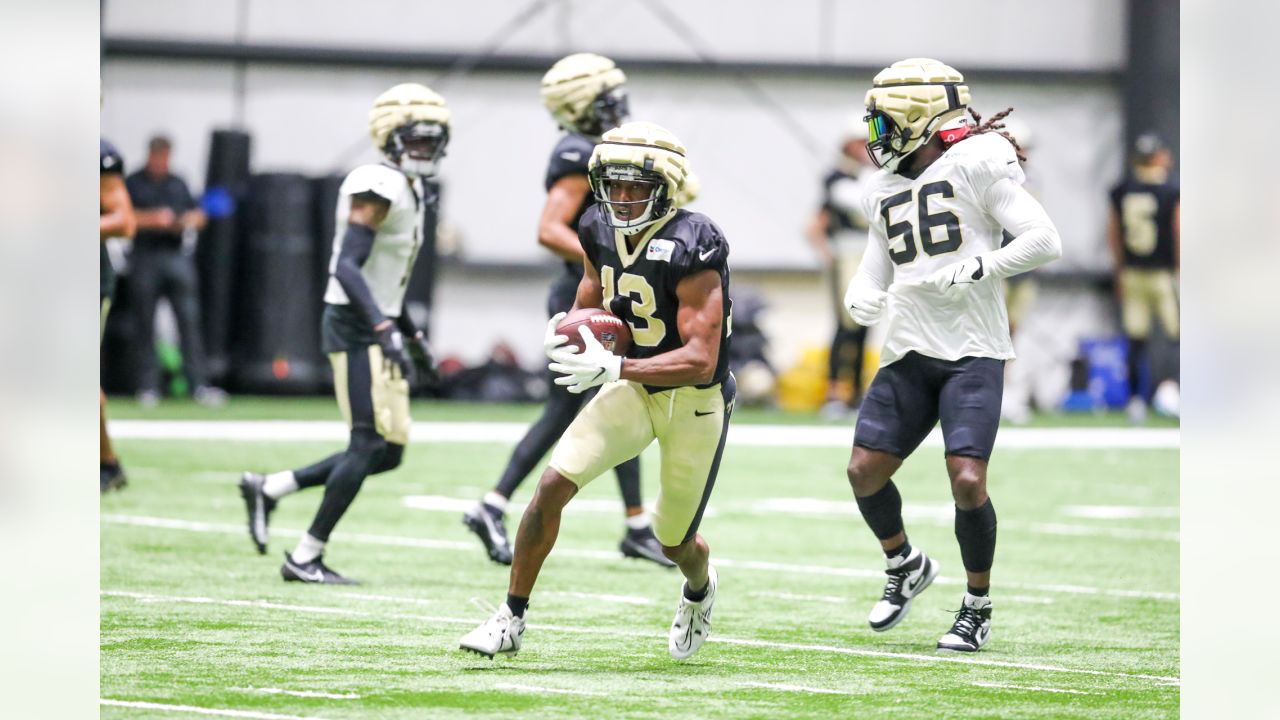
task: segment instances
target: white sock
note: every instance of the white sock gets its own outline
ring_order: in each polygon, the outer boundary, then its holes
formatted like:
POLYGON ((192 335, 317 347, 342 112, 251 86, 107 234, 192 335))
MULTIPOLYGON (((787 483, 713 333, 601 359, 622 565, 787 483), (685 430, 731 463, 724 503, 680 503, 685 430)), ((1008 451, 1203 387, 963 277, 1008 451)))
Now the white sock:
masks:
POLYGON ((488 491, 483 497, 483 503, 496 509, 505 514, 508 502, 508 499, 493 491, 488 491))
POLYGON ((326 543, 313 537, 308 533, 304 533, 301 537, 297 546, 290 556, 294 562, 301 564, 310 562, 322 555, 326 543))
POLYGON ((626 517, 626 523, 627 527, 632 530, 641 530, 649 527, 651 523, 650 518, 647 512, 640 512, 642 513, 626 517))
POLYGON ((275 499, 279 499, 300 489, 293 472, 287 470, 267 475, 263 486, 263 491, 266 496, 275 499))

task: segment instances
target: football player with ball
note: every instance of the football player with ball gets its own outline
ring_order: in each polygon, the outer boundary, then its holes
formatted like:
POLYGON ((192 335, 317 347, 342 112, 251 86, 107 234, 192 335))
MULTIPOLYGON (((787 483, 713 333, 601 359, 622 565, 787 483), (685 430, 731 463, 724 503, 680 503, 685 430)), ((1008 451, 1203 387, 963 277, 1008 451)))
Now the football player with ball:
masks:
POLYGON ((492 617, 461 639, 461 648, 488 656, 519 651, 530 596, 544 561, 555 543, 564 506, 588 483, 624 459, 635 457, 657 439, 661 452, 660 488, 652 524, 665 556, 676 564, 685 578, 667 647, 676 660, 696 653, 709 634, 718 578, 709 561, 709 546, 697 531, 718 471, 735 397, 735 381, 728 368, 730 321, 728 244, 719 228, 706 216, 675 207, 689 173, 685 147, 672 133, 653 123, 631 122, 606 132, 590 156, 588 178, 597 203, 582 216, 578 236, 586 258, 573 309, 608 307, 628 325, 633 340, 624 357, 609 351, 596 337, 609 331, 608 320, 574 320, 583 348, 569 347, 571 338, 561 333, 564 314, 556 314, 547 325, 546 350, 558 383, 575 393, 601 388, 564 433, 523 516, 517 535, 507 598, 492 617))

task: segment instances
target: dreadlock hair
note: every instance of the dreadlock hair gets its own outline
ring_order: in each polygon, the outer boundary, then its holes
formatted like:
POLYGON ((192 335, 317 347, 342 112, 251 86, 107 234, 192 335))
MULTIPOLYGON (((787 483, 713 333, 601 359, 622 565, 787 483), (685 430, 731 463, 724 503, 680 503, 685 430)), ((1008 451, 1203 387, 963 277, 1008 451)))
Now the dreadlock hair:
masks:
POLYGON ((1022 162, 1026 162, 1027 158, 1016 139, 1004 129, 1006 125, 1001 121, 1013 111, 1012 106, 995 114, 984 122, 981 115, 971 107, 966 108, 973 119, 973 125, 965 137, 967 138, 988 132, 997 132, 1011 143, 1015 150, 1016 157, 1022 162))

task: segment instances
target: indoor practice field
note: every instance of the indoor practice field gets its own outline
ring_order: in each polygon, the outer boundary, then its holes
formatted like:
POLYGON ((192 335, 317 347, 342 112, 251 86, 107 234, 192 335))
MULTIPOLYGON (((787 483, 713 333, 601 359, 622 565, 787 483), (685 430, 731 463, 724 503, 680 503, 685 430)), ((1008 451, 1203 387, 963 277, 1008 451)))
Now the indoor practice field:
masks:
MULTIPOLYGON (((933 646, 950 625, 965 586, 940 446, 924 446, 897 473, 909 539, 941 563, 942 573, 901 625, 882 635, 868 629, 865 616, 883 588, 883 557, 858 512, 844 475, 853 426, 744 410, 738 413, 702 530, 720 575, 713 636, 695 657, 680 664, 667 655, 666 636, 680 587, 679 573, 618 556, 623 517, 613 476, 602 476, 571 503, 531 602, 522 652, 492 661, 458 651, 458 640, 504 599, 509 569, 491 563, 460 521, 461 514, 494 481, 535 406, 464 406, 416 402, 414 442, 399 470, 369 479, 326 551, 325 562, 364 584, 345 588, 283 583, 278 566, 314 513, 322 491, 314 488, 284 499, 273 517, 270 553, 260 557, 249 542, 237 481, 242 470, 269 471, 297 466, 343 446, 345 433, 330 399, 236 400, 218 413, 175 402, 145 415, 123 402, 111 406, 112 431, 130 477, 127 489, 101 498, 101 713, 104 718, 240 717, 244 718, 645 717, 1176 717, 1179 708, 1178 429, 1170 423, 1132 430, 1117 416, 1041 420, 1026 428, 1003 427, 991 465, 990 489, 999 517, 992 641, 976 656, 938 655, 933 646)), ((657 495, 656 446, 643 457, 645 500, 657 495)), ((532 478, 518 492, 507 519, 511 535, 533 487, 532 478)))

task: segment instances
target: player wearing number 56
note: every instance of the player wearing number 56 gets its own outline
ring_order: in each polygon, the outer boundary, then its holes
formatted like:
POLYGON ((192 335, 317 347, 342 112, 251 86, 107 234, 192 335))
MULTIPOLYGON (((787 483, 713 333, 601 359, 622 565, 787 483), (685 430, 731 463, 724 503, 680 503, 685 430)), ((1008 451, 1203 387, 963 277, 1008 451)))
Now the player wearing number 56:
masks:
POLYGON ((955 503, 955 531, 969 583, 953 626, 937 643, 940 650, 975 652, 987 642, 991 627, 990 571, 995 551, 996 515, 986 489, 987 470, 999 423, 1004 361, 1014 358, 1001 279, 1030 270, 1061 256, 1058 232, 1037 201, 1021 185, 1024 179, 1017 142, 999 129, 1008 109, 985 122, 968 107, 969 89, 959 71, 935 60, 913 57, 880 71, 865 97, 869 155, 880 169, 865 182, 864 213, 871 220, 869 246, 846 295, 846 306, 859 324, 885 324, 881 365, 860 409, 847 475, 860 510, 886 555, 888 581, 868 620, 872 630, 886 631, 905 619, 913 598, 929 586, 939 571, 938 564, 908 542, 902 519, 902 499, 890 478, 940 420, 944 440, 946 466, 955 503), (1015 237, 1002 248, 1002 227, 1015 237))
POLYGON ((489 620, 461 639, 461 648, 489 656, 519 651, 531 590, 558 534, 563 507, 588 483, 620 461, 637 455, 657 439, 661 452, 660 488, 652 524, 665 556, 677 564, 685 579, 669 634, 668 651, 679 660, 696 653, 709 635, 718 577, 709 562, 709 548, 698 529, 718 471, 735 395, 735 381, 728 369, 730 318, 728 245, 720 229, 706 216, 675 207, 690 172, 685 146, 669 131, 649 122, 629 122, 606 133, 591 155, 587 179, 598 203, 584 214, 578 230, 585 256, 584 271, 573 308, 609 308, 630 326, 633 343, 624 358, 611 353, 586 326, 580 326, 583 350, 567 347, 568 338, 555 332, 562 316, 553 317, 547 327, 547 351, 558 382, 576 393, 600 386, 599 392, 576 417, 557 446, 521 522, 516 541, 507 600, 489 620))

